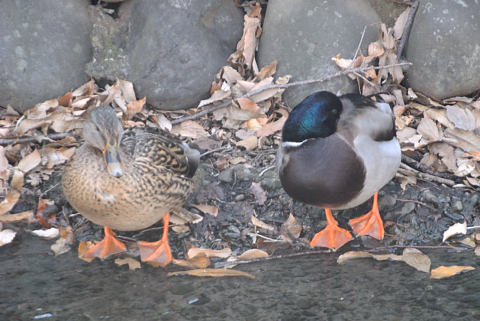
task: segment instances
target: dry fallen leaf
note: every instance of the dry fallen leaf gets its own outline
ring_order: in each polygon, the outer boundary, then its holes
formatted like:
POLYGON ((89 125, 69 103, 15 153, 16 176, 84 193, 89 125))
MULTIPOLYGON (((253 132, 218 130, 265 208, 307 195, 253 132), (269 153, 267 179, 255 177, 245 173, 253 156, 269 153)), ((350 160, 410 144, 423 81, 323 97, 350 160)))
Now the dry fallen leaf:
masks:
POLYGON ((172 129, 171 133, 177 135, 179 135, 185 137, 189 137, 195 139, 208 136, 208 134, 202 126, 198 123, 190 120, 191 121, 186 121, 181 123, 181 124, 173 126, 172 129))
POLYGON ((441 279, 453 276, 457 274, 470 271, 475 270, 475 268, 470 266, 442 266, 432 270, 430 278, 437 279, 441 279))
POLYGON ((419 271, 429 273, 430 271, 431 262, 428 256, 424 254, 420 251, 414 248, 405 248, 403 252, 403 258, 406 263, 419 271))
POLYGON ((55 243, 51 245, 51 249, 54 253, 56 257, 57 256, 68 252, 71 250, 71 247, 68 243, 67 245, 67 240, 64 238, 59 238, 55 243))
POLYGON ((213 277, 234 276, 244 276, 255 280, 255 276, 251 274, 241 271, 229 269, 195 269, 197 270, 192 270, 173 272, 168 273, 167 276, 189 275, 193 276, 206 277, 213 277))
POLYGON ((256 148, 258 144, 258 140, 256 136, 250 136, 245 139, 240 141, 235 144, 238 146, 245 147, 247 151, 248 150, 252 150, 256 148))
POLYGON ((254 196, 256 200, 259 205, 264 205, 264 204, 267 199, 266 193, 264 189, 262 187, 260 183, 252 182, 250 189, 250 191, 254 196))
POLYGON ((10 183, 10 189, 7 194, 4 200, 0 204, 0 216, 11 210, 18 200, 20 196, 20 192, 23 185, 23 181, 24 175, 21 170, 15 170, 12 179, 10 183))
POLYGON ((241 254, 240 256, 236 257, 236 260, 248 260, 252 259, 268 257, 269 256, 268 253, 262 250, 256 249, 250 249, 241 254))
POLYGON ((93 261, 96 258, 85 258, 84 255, 89 249, 95 245, 93 242, 89 241, 82 241, 79 243, 78 250, 78 257, 83 260, 89 262, 93 261))
POLYGON ((38 150, 36 148, 34 151, 22 159, 16 167, 25 173, 26 173, 30 171, 40 164, 41 160, 41 156, 38 150))
POLYGON ((138 261, 132 258, 118 258, 114 261, 116 265, 122 266, 128 264, 129 269, 132 270, 141 269, 141 263, 138 261))
POLYGON ((6 229, 2 231, 0 231, 0 246, 2 246, 6 244, 11 243, 15 237, 16 233, 16 232, 10 229, 6 229))
POLYGON ((467 230, 467 225, 465 220, 463 223, 457 223, 451 226, 444 232, 443 237, 443 241, 441 242, 444 242, 449 238, 455 235, 457 235, 462 234, 462 235, 466 234, 467 230))
POLYGON ((232 252, 230 248, 225 248, 221 250, 205 249, 198 248, 194 247, 193 247, 188 250, 188 251, 186 255, 187 259, 190 260, 200 254, 204 254, 205 256, 210 258, 213 257, 222 258, 226 258, 230 256, 232 252))
POLYGON ((194 257, 187 260, 183 260, 175 259, 173 260, 173 264, 192 269, 202 269, 207 268, 210 264, 210 258, 209 258, 204 254, 206 253, 200 253, 194 257))
POLYGON ((354 259, 365 258, 373 258, 381 261, 385 260, 400 261, 404 261, 403 256, 399 255, 389 254, 383 254, 377 255, 366 252, 360 251, 349 251, 339 256, 340 257, 336 260, 338 264, 343 264, 350 260, 354 259))
POLYGON ((280 231, 280 237, 284 240, 288 242, 292 242, 290 235, 294 237, 294 238, 298 238, 300 236, 302 229, 302 227, 295 218, 292 214, 290 214, 288 219, 282 225, 280 231))
POLYGON ((218 213, 218 208, 214 206, 203 204, 195 204, 197 205, 192 204, 192 206, 198 209, 202 212, 206 214, 213 215, 211 216, 217 217, 219 212, 218 213))
POLYGON ((49 228, 51 229, 41 230, 35 230, 30 233, 41 238, 48 239, 52 239, 56 238, 60 235, 59 230, 58 228, 49 228))
POLYGON ((24 212, 6 215, 0 215, 0 223, 14 223, 19 222, 26 219, 33 222, 35 220, 34 218, 34 214, 32 210, 30 210, 24 212))
POLYGON ((265 229, 270 231, 274 231, 275 229, 274 227, 258 219, 254 216, 252 214, 251 218, 252 224, 257 227, 265 229))

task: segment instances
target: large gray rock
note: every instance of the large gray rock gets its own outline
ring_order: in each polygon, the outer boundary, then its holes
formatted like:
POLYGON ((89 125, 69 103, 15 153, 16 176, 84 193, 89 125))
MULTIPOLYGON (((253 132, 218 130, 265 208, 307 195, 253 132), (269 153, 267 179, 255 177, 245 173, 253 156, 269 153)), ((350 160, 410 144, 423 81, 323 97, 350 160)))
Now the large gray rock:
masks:
POLYGON ((87 66, 87 73, 97 79, 113 80, 116 76, 125 78, 133 82, 138 97, 147 97, 147 103, 157 108, 169 110, 185 109, 196 105, 202 99, 208 97, 213 77, 226 62, 230 54, 235 51, 236 45, 242 35, 243 25, 243 10, 236 8, 232 0, 209 0, 195 1, 179 0, 159 1, 137 0, 123 3, 119 10, 119 18, 115 20, 97 10, 92 9, 92 19, 94 26, 92 41, 94 45, 94 60, 87 66))
MULTIPOLYGON (((270 64, 274 60, 278 60, 277 77, 289 74, 293 76, 292 81, 321 78, 335 73, 341 70, 330 59, 340 53, 343 58, 352 58, 358 45, 365 26, 381 20, 367 0, 334 0, 316 1, 294 0, 270 0, 268 6, 259 47, 258 60, 260 67, 270 64)), ((283 96, 286 102, 293 107, 309 94, 319 90, 329 90, 333 92, 351 92, 357 90, 354 82, 345 76, 326 82, 312 85, 295 87, 288 89, 283 96)), ((361 47, 365 54, 369 43, 376 40, 379 30, 374 26, 368 28, 361 47)))
POLYGON ((472 93, 480 88, 480 74, 477 69, 480 64, 480 4, 476 1, 456 1, 444 0, 440 1, 422 1, 417 12, 406 49, 406 59, 414 65, 409 68, 406 79, 412 88, 427 95, 441 99, 454 96, 472 93))
POLYGON ((90 38, 91 24, 87 10, 90 0, 40 0, 32 1, 10 0, 0 0, 0 106, 10 105, 19 111, 24 111, 45 100, 55 98, 85 83, 84 65, 91 59, 91 51, 90 38))

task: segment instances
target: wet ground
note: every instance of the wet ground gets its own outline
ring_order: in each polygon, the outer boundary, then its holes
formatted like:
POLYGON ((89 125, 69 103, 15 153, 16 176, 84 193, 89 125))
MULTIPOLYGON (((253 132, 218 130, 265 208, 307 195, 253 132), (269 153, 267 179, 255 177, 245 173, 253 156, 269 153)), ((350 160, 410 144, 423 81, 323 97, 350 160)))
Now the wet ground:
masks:
MULTIPOLYGON (((14 243, 0 247, 0 320, 187 320, 480 320, 480 296, 478 292, 480 260, 471 250, 460 253, 446 250, 421 250, 432 259, 432 269, 444 265, 465 265, 475 267, 475 271, 441 280, 430 279, 427 273, 419 272, 404 263, 359 259, 340 265, 335 262, 341 252, 302 256, 241 265, 234 268, 253 274, 255 279, 242 277, 202 278, 187 276, 167 277, 167 272, 183 270, 171 264, 165 269, 143 265, 141 270, 132 271, 125 266, 118 266, 110 259, 88 263, 77 258, 77 248, 54 258, 49 247, 55 242, 42 240, 24 231, 39 226, 20 224, 14 243)), ((182 258, 186 250, 186 241, 198 247, 220 249, 228 246, 238 254, 256 246, 250 234, 255 232, 271 238, 278 238, 281 225, 292 212, 303 228, 300 238, 309 239, 325 225, 323 210, 293 202, 283 191, 274 170, 264 170, 274 163, 273 153, 245 156, 247 163, 219 169, 214 158, 205 160, 197 178, 198 188, 191 203, 207 203, 219 207, 218 217, 206 214, 200 223, 190 225, 190 232, 179 234, 170 232, 173 253, 176 258, 182 258), (276 228, 273 232, 255 229, 251 223, 252 215, 276 228), (266 195, 265 202, 259 201, 251 189, 252 182, 260 183, 266 195)), ((385 219, 387 236, 382 244, 439 245, 444 230, 454 223, 466 220, 471 226, 477 217, 478 195, 469 189, 456 189, 429 182, 420 182, 403 190, 395 179, 383 188, 380 194, 380 210, 385 219)), ((101 227, 80 221, 80 216, 70 216, 70 223, 79 230, 77 238, 101 237, 101 227)), ((341 226, 350 218, 368 212, 369 202, 356 208, 336 213, 341 226)), ((299 240, 287 248, 275 250, 274 255, 296 253, 309 250, 299 240)), ((56 194, 49 196, 66 215, 70 207, 62 199, 61 191, 51 190, 56 194)), ((359 250, 372 244, 356 240, 341 250, 359 250)), ((158 239, 159 230, 140 235, 144 238, 158 239)), ((19 209, 35 205, 25 199, 19 203, 19 209)), ((138 233, 118 233, 132 238, 138 233)), ((57 217, 65 217, 61 210, 57 217)))
POLYGON ((478 293, 480 259, 471 252, 451 253, 441 250, 424 251, 432 260, 432 267, 443 265, 472 265, 478 270, 442 280, 429 279, 428 274, 417 271, 400 262, 382 262, 366 259, 351 261, 344 265, 338 265, 335 261, 339 253, 325 254, 276 260, 260 263, 245 264, 236 268, 255 275, 257 279, 239 278, 198 278, 189 276, 167 277, 166 272, 177 269, 171 266, 164 269, 145 266, 140 270, 132 271, 114 264, 113 260, 88 262, 80 261, 73 251, 55 258, 48 254, 51 244, 23 232, 11 246, 0 249, 2 261, 0 276, 0 313, 2 320, 32 320, 44 315, 46 320, 440 320, 478 320, 480 316, 480 297, 478 293))

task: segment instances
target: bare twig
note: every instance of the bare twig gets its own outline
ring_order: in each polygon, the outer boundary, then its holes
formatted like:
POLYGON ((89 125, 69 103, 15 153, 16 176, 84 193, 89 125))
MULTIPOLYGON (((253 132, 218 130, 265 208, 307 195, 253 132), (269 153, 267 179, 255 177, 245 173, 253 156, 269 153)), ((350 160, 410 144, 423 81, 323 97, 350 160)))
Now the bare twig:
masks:
POLYGON ((414 1, 411 6, 409 14, 399 43, 396 54, 397 54, 397 59, 399 59, 403 52, 406 43, 409 37, 409 34, 411 29, 413 25, 414 18, 419 5, 419 1, 414 1))
POLYGON ((450 180, 454 181, 457 177, 453 174, 443 173, 432 171, 431 169, 417 161, 403 154, 402 155, 402 159, 401 157, 402 162, 417 170, 431 175, 450 180))
MULTIPOLYGON (((395 67, 400 66, 404 66, 411 65, 411 63, 407 62, 403 63, 388 65, 384 66, 360 67, 352 69, 341 71, 335 74, 321 78, 311 80, 307 80, 295 82, 284 84, 275 84, 266 86, 245 94, 237 98, 249 98, 260 93, 270 89, 286 89, 291 87, 311 84, 324 82, 338 77, 346 75, 350 73, 361 73, 367 70, 377 70, 395 67)), ((227 107, 232 104, 234 100, 230 100, 215 106, 205 109, 198 113, 193 115, 177 119, 172 121, 172 125, 178 124, 188 120, 193 120, 203 116, 216 110, 227 107)))
MULTIPOLYGON (((29 143, 31 142, 38 141, 38 137, 30 136, 26 137, 8 138, 0 139, 0 145, 8 145, 16 143, 29 143)), ((74 135, 70 132, 65 132, 67 133, 53 133, 41 138, 41 141, 48 140, 60 140, 64 138, 69 136, 73 136, 74 135)))
POLYGON ((281 255, 271 256, 240 261, 220 262, 215 263, 215 268, 220 268, 232 265, 243 264, 247 264, 257 262, 261 262, 275 259, 279 259, 295 257, 301 256, 312 255, 321 254, 331 252, 329 251, 324 251, 321 250, 317 251, 308 251, 304 252, 281 255))
POLYGON ((415 173, 416 176, 427 181, 432 182, 436 182, 442 184, 448 185, 449 186, 453 186, 455 185, 455 181, 435 176, 430 174, 424 173, 412 168, 409 166, 403 163, 401 163, 400 168, 402 168, 408 171, 415 173))

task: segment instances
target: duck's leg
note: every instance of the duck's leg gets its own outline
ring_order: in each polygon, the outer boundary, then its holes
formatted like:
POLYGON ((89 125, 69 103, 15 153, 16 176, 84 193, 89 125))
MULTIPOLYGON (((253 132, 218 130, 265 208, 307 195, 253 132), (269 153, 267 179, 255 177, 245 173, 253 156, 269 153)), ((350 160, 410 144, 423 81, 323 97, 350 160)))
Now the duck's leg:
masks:
POLYGON ((352 235, 346 230, 338 227, 338 222, 334 219, 330 209, 325 209, 326 216, 327 222, 327 226, 321 231, 317 233, 314 237, 311 242, 311 247, 326 247, 331 249, 335 251, 345 244, 353 239, 352 235))
POLYGON ((115 233, 109 228, 105 226, 104 229, 105 236, 103 240, 98 243, 86 252, 83 257, 86 258, 93 258, 97 257, 103 260, 107 257, 111 255, 120 253, 126 251, 126 246, 121 242, 115 238, 115 233))
POLYGON ((360 217, 350 220, 349 223, 353 230, 356 235, 369 235, 377 239, 383 239, 384 235, 384 228, 382 220, 379 213, 378 206, 378 192, 374 194, 372 210, 368 213, 360 217))
POLYGON ((166 213, 163 218, 164 228, 162 237, 159 241, 155 242, 146 242, 142 241, 138 243, 141 259, 144 262, 150 263, 154 265, 158 265, 163 267, 169 264, 172 260, 172 256, 170 247, 168 241, 168 229, 170 217, 170 213, 166 213))

